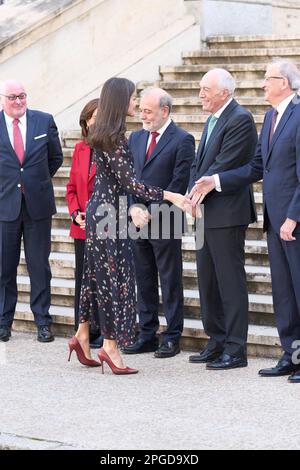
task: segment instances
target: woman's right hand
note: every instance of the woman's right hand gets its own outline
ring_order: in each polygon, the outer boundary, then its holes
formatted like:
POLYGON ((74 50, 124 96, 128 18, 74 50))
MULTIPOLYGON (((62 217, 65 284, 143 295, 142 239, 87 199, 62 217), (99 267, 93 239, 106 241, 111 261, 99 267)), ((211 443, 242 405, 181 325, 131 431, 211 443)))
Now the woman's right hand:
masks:
POLYGON ((81 212, 80 212, 75 219, 76 223, 80 226, 81 229, 85 230, 86 225, 85 222, 85 213, 81 212))

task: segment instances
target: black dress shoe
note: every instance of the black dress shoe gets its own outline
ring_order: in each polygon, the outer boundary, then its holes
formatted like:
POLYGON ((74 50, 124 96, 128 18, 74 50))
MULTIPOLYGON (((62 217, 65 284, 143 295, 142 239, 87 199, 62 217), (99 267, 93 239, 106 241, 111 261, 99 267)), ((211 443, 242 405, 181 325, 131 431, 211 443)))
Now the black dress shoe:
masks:
POLYGON ((178 342, 175 343, 171 341, 169 341, 169 342, 161 344, 161 345, 154 354, 154 357, 159 358, 167 358, 172 357, 180 353, 180 349, 179 344, 178 342))
POLYGON ((220 357, 213 362, 207 364, 206 367, 209 370, 223 370, 247 367, 248 363, 246 357, 237 357, 229 355, 230 354, 223 353, 220 357))
POLYGON ((95 337, 97 338, 90 339, 90 348, 93 349, 100 349, 103 345, 103 336, 99 335, 101 336, 95 337))
POLYGON ((290 361, 292 360, 286 359, 281 359, 278 363, 274 368, 263 369, 259 371, 259 375, 263 377, 277 377, 289 375, 295 373, 299 369, 299 365, 297 366, 290 361))
POLYGON ((138 338, 132 345, 122 348, 122 352, 126 354, 138 354, 157 351, 158 346, 158 340, 159 339, 155 338, 151 340, 145 340, 141 338, 138 338))
POLYGON ((213 351, 207 350, 209 349, 204 349, 203 351, 198 354, 193 355, 189 356, 189 362, 192 363, 207 363, 215 361, 218 358, 222 355, 222 352, 213 351))
POLYGON ((1 327, 0 330, 0 341, 6 342, 9 341, 9 340, 11 336, 11 327, 1 327))
POLYGON ((289 382, 292 383, 300 383, 300 370, 298 370, 298 371, 292 374, 288 379, 289 382))
POLYGON ((54 341, 54 336, 51 331, 49 326, 40 326, 42 327, 38 327, 38 331, 37 340, 40 342, 46 343, 54 341))

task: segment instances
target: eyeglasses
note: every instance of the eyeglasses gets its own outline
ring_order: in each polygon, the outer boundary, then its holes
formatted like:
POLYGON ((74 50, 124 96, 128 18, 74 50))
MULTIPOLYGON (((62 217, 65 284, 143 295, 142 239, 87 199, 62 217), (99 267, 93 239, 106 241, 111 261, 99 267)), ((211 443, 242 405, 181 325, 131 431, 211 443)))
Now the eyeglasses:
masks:
POLYGON ((25 100, 27 98, 27 94, 26 93, 22 93, 18 95, 8 95, 0 94, 2 96, 6 97, 9 101, 13 102, 17 100, 17 99, 21 100, 25 100))
POLYGON ((272 79, 280 79, 285 80, 285 77, 277 76, 265 76, 264 79, 264 81, 268 82, 272 79))

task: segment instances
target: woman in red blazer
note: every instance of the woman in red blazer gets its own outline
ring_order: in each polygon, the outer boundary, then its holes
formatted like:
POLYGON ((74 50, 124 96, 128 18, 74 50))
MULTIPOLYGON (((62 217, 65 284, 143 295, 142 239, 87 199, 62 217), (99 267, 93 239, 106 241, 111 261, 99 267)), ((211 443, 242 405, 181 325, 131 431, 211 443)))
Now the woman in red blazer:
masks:
MULTIPOLYGON (((79 302, 83 271, 84 252, 85 244, 85 211, 86 205, 93 191, 96 168, 93 162, 93 151, 90 147, 87 141, 89 129, 95 120, 99 99, 93 99, 87 103, 81 112, 79 122, 81 129, 82 140, 76 144, 73 155, 69 181, 67 185, 66 199, 67 199, 69 213, 72 219, 70 231, 70 236, 74 239, 75 251, 75 329, 78 330, 79 316, 79 302)), ((90 337, 91 346, 97 347, 101 346, 100 333, 100 325, 91 325, 90 337)))

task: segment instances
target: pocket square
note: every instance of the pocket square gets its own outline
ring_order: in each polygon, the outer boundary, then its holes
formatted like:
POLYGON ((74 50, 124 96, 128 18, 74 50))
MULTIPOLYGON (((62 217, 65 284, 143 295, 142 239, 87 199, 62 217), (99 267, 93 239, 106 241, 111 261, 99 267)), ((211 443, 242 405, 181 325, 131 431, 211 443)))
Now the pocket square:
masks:
POLYGON ((47 134, 44 134, 34 137, 34 140, 38 140, 39 139, 47 136, 47 134))

